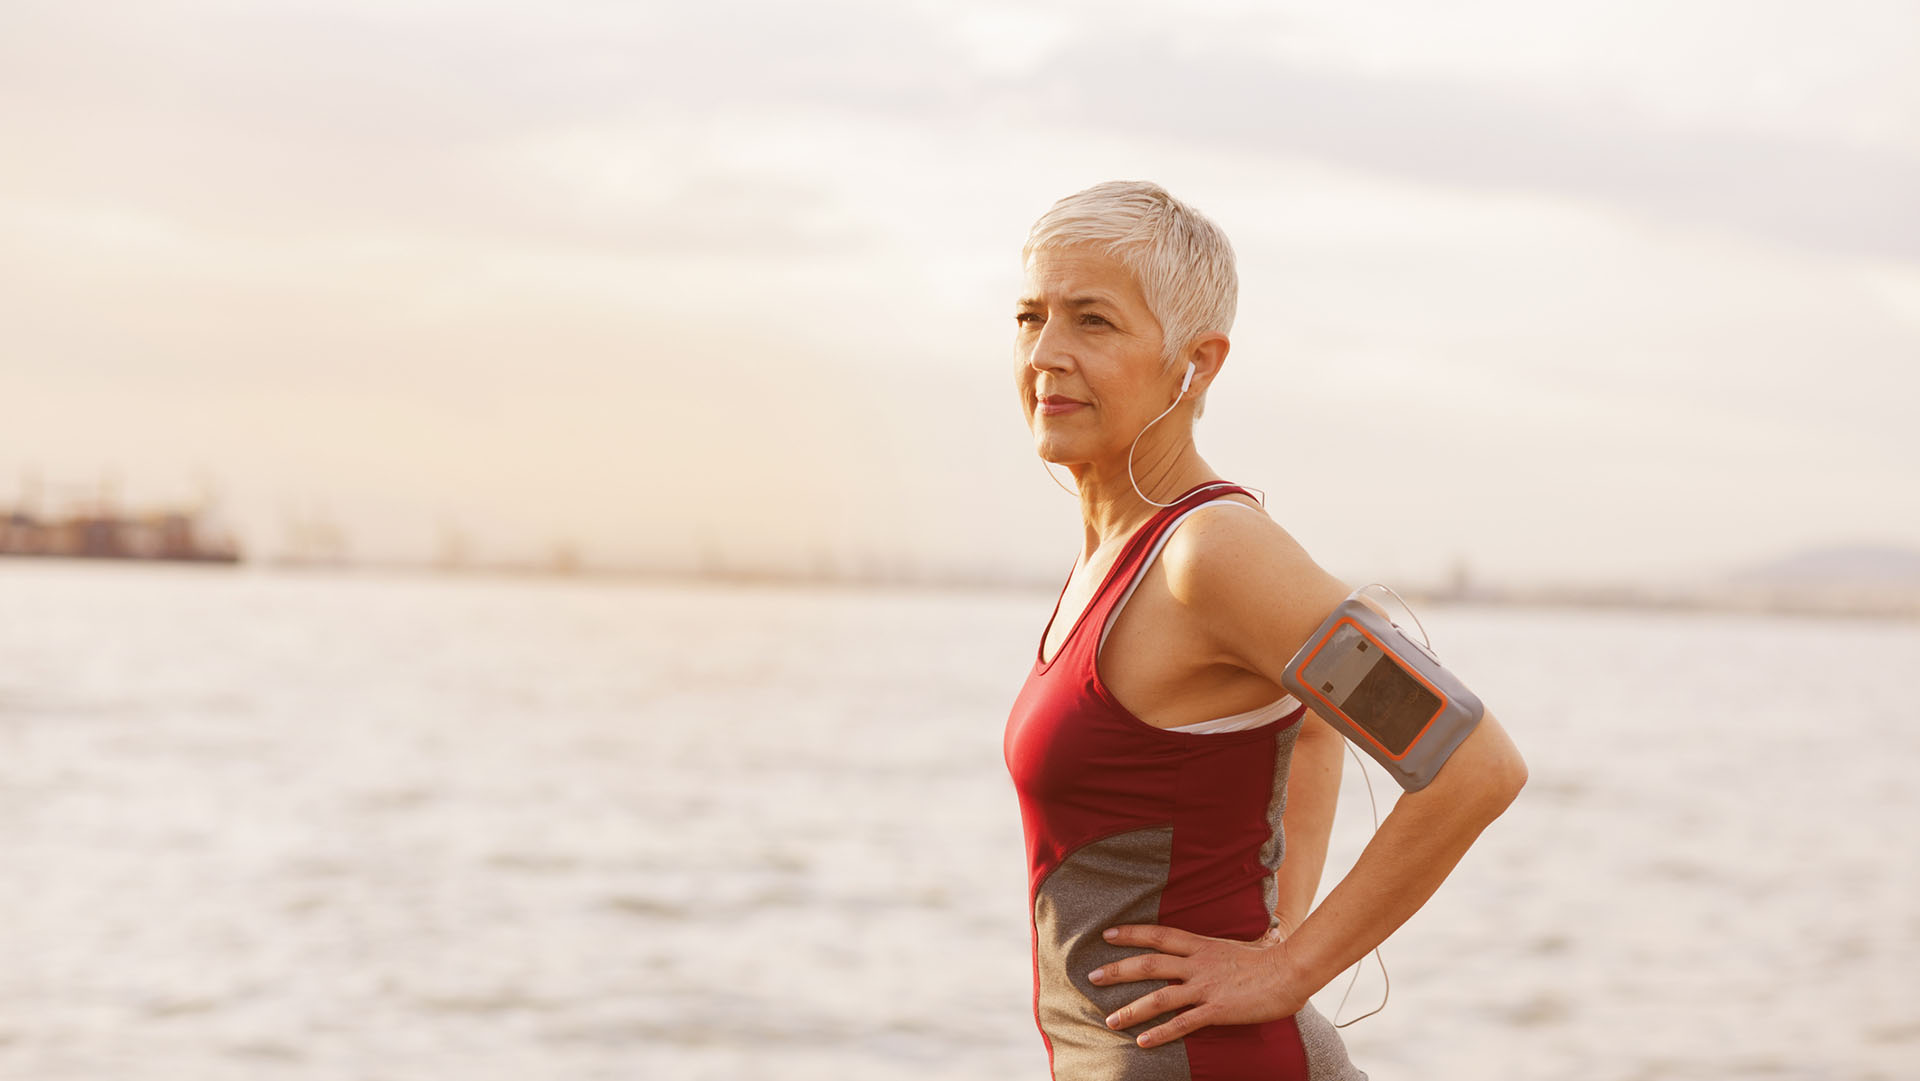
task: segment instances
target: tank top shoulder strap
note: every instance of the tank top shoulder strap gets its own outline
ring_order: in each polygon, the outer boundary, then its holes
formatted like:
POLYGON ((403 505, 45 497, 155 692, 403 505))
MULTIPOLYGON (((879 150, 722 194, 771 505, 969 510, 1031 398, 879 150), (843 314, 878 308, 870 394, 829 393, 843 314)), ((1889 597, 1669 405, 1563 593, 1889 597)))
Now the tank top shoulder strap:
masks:
POLYGON ((1132 537, 1089 604, 1082 622, 1093 631, 1087 638, 1097 647, 1109 615, 1122 597, 1130 593, 1132 584, 1157 550, 1159 541, 1171 526, 1188 512, 1207 502, 1235 493, 1252 496, 1246 489, 1226 481, 1215 481, 1196 486, 1156 512, 1132 537))

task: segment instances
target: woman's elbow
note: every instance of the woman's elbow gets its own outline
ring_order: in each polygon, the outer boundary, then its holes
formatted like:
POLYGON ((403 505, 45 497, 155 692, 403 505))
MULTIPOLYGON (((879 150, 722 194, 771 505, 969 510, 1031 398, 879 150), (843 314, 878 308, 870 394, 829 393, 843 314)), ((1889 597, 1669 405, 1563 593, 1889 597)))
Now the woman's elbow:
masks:
POLYGON ((1496 761, 1489 785, 1489 799, 1498 805, 1496 814, 1503 811, 1515 801, 1529 778, 1527 765, 1516 748, 1496 761))
POLYGON ((1527 771, 1523 760, 1517 754, 1474 762, 1470 769, 1460 771, 1452 783, 1450 798, 1462 823, 1477 833, 1503 814, 1517 798, 1527 779, 1527 771))
POLYGON ((1527 764, 1518 749, 1499 722, 1489 714, 1483 718, 1480 728, 1471 739, 1480 753, 1475 785, 1489 821, 1505 811, 1517 798, 1529 778, 1527 764))
POLYGON ((1516 799, 1528 780, 1528 771, 1524 759, 1509 742, 1492 753, 1476 754, 1454 783, 1455 798, 1462 805, 1462 811, 1482 828, 1505 812, 1516 799))

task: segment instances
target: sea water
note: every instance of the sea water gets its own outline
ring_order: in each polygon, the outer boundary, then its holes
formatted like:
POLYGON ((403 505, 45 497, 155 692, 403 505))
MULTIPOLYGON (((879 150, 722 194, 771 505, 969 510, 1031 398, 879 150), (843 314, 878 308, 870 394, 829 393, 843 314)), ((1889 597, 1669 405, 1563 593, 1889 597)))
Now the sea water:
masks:
MULTIPOLYGON (((1018 810, 1000 756, 1002 724, 1054 599, 1052 591, 881 590, 292 572, 14 561, 0 565, 0 1077, 26 1079, 724 1079, 1000 1081, 1046 1075, 1035 1027, 1018 810)), ((1425 908, 1386 943, 1391 1005, 1345 1032, 1353 1057, 1379 1081, 1410 1079, 1914 1078, 1920 1057, 1919 628, 1912 624, 1697 614, 1437 607, 1423 613, 1439 653, 1487 700, 1528 757, 1532 782, 1425 908)), ((1397 789, 1374 768, 1347 765, 1326 885, 1353 863, 1372 832, 1364 773, 1388 810, 1397 789)), ((1341 1017, 1376 1005, 1383 983, 1369 962, 1341 1017)), ((1333 1015, 1345 980, 1315 997, 1333 1015)))

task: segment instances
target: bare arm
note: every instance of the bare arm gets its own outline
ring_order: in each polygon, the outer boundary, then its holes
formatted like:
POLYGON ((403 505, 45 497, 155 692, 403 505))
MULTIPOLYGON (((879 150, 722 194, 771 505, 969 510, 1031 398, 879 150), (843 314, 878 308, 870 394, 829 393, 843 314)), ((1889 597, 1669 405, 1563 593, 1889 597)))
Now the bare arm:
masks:
MULTIPOLYGON (((1156 950, 1104 966, 1091 977, 1098 984, 1154 979, 1174 981, 1118 1010, 1109 1019, 1110 1027, 1123 1028, 1172 1010, 1188 1007, 1138 1039, 1141 1046, 1156 1046, 1208 1025, 1257 1023, 1291 1015, 1339 972, 1375 947, 1425 903, 1483 829, 1509 805, 1527 778, 1524 762, 1496 718, 1488 713, 1426 788, 1403 795, 1349 873, 1289 937, 1249 943, 1215 939, 1163 926, 1137 925, 1108 930, 1109 941, 1156 950)), ((1207 623, 1226 657, 1278 683, 1283 669, 1321 620, 1347 593, 1346 587, 1316 565, 1278 525, 1246 515, 1213 515, 1176 534, 1165 552, 1170 586, 1207 623)), ((1326 850, 1321 839, 1312 877, 1316 880, 1326 850)), ((1295 898, 1302 884, 1289 880, 1284 887, 1295 898)))

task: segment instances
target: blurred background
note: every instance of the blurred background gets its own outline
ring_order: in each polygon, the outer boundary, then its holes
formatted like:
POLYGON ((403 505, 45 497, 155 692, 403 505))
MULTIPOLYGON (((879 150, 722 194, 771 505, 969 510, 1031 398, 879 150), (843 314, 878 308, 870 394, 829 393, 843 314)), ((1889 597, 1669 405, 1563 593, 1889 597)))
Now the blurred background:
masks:
MULTIPOLYGON (((1240 253, 1240 319, 1198 443, 1336 574, 1423 597, 1435 643, 1504 718, 1534 766, 1530 790, 1388 949, 1395 1005, 1347 1034, 1374 1077, 1900 1077, 1920 1042, 1920 863, 1905 839, 1920 732, 1906 684, 1920 663, 1920 10, 1908 2, 1298 3, 863 3, 8 2, 0 22, 0 866, 0 1077, 1037 1077, 1018 822, 999 757, 1000 726, 1079 542, 1076 505, 1041 474, 1013 395, 1012 314, 1024 230, 1056 198, 1107 178, 1155 179, 1220 222, 1240 253)), ((1349 768, 1329 885, 1371 832, 1363 771, 1349 768)), ((1345 1017, 1378 1000, 1370 969, 1345 1017)))

